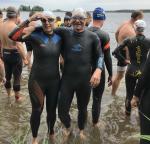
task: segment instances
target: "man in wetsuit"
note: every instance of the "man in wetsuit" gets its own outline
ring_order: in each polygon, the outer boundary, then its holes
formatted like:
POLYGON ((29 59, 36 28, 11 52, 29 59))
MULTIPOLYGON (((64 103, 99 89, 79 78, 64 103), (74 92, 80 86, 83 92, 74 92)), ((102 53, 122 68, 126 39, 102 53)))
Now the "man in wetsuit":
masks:
POLYGON ((132 97, 131 104, 132 108, 134 108, 138 106, 139 110, 140 122, 140 133, 143 137, 143 139, 141 136, 140 143, 141 144, 148 144, 150 143, 148 139, 146 139, 147 138, 149 138, 150 132, 150 119, 149 121, 150 115, 150 54, 149 54, 144 67, 141 78, 139 79, 135 89, 133 99, 132 97), (145 137, 145 139, 144 140, 144 135, 145 137))
MULTIPOLYGON (((133 11, 131 15, 131 19, 130 20, 123 23, 117 30, 115 34, 115 37, 118 44, 119 44, 125 39, 128 37, 131 37, 136 35, 134 28, 134 22, 139 19, 142 19, 143 17, 143 12, 141 11, 133 11)), ((117 73, 115 77, 114 75, 112 86, 112 95, 116 95, 116 92, 119 86, 121 80, 124 76, 124 75, 126 68, 126 64, 119 61, 118 60, 117 67, 117 73)), ((125 56, 125 52, 123 55, 125 56)))
MULTIPOLYGON (((105 12, 102 8, 98 7, 99 8, 94 9, 93 14, 93 23, 91 27, 88 30, 95 32, 98 36, 100 40, 103 53, 104 53, 104 61, 109 75, 108 78, 108 85, 109 87, 112 83, 112 61, 110 51, 110 38, 108 33, 102 30, 101 29, 103 25, 106 18, 105 13, 105 12)), ((104 67, 101 76, 100 84, 95 88, 93 88, 93 98, 92 111, 93 125, 96 126, 97 126, 100 113, 101 107, 101 101, 105 86, 105 69, 104 67)))
POLYGON ((21 96, 20 95, 20 84, 22 69, 22 60, 21 55, 25 60, 25 56, 22 50, 22 44, 18 42, 15 42, 10 39, 9 40, 8 33, 11 31, 16 27, 17 18, 18 14, 18 10, 16 8, 12 7, 8 7, 6 15, 7 19, 6 21, 1 24, 0 29, 0 38, 2 46, 2 51, 3 51, 2 55, 5 67, 6 77, 5 75, 6 79, 5 88, 6 88, 8 96, 12 95, 11 94, 11 83, 12 73, 13 75, 14 80, 13 83, 13 89, 15 93, 15 97, 16 101, 21 101, 23 97, 21 96))
POLYGON ((70 108, 73 98, 75 92, 76 92, 78 112, 78 124, 80 136, 82 138, 84 138, 84 134, 83 132, 85 125, 86 118, 87 112, 87 107, 89 100, 90 96, 91 86, 96 87, 99 83, 100 81, 101 71, 103 68, 103 58, 99 41, 99 39, 96 34, 93 33, 87 30, 85 30, 85 21, 86 15, 85 11, 81 8, 78 8, 73 11, 72 16, 72 23, 73 29, 60 28, 56 29, 56 33, 58 33, 62 38, 62 43, 63 43, 62 47, 63 51, 62 55, 64 59, 64 68, 62 77, 62 81, 60 93, 60 97, 59 101, 58 110, 59 118, 66 128, 64 132, 65 136, 69 136, 70 132, 71 124, 71 119, 69 113, 70 108), (92 67, 94 72, 92 76, 92 67))
POLYGON ((143 33, 145 28, 146 24, 143 20, 138 20, 135 22, 135 26, 136 36, 134 37, 125 39, 115 50, 113 53, 116 58, 123 63, 128 64, 128 65, 125 77, 126 89, 126 94, 125 107, 125 111, 126 115, 130 115, 131 111, 131 104, 130 104, 133 94, 137 80, 141 77, 142 71, 146 61, 148 52, 150 47, 150 39, 146 38, 143 33), (129 60, 125 57, 122 55, 122 51, 125 51, 126 55, 129 54, 129 60))
POLYGON ((51 140, 52 139, 54 138, 54 126, 56 119, 56 110, 59 88, 60 83, 59 66, 59 60, 60 52, 61 40, 60 36, 59 36, 53 32, 54 24, 55 17, 53 13, 48 11, 44 11, 43 13, 37 13, 27 20, 23 22, 20 26, 13 30, 11 34, 9 35, 11 39, 15 40, 16 41, 22 41, 26 42, 27 41, 31 43, 32 43, 33 49, 33 56, 34 58, 33 63, 30 74, 28 85, 29 93, 32 106, 32 112, 30 121, 33 139, 32 140, 32 144, 38 144, 37 139, 38 131, 40 124, 40 120, 41 114, 43 110, 44 104, 44 99, 46 96, 46 104, 47 118, 48 134, 51 140), (36 20, 41 20, 42 24, 42 27, 32 29, 28 28, 29 23, 33 21, 38 21, 36 20))

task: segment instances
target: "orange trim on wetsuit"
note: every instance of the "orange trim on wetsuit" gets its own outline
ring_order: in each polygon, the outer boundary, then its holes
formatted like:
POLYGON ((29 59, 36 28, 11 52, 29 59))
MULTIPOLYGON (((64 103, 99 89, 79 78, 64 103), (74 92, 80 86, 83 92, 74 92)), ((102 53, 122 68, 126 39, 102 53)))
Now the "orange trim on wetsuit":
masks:
POLYGON ((20 36, 23 32, 24 28, 24 26, 22 29, 18 29, 20 30, 16 32, 12 37, 12 38, 15 42, 20 36))
POLYGON ((104 50, 106 50, 110 48, 110 41, 104 46, 104 50))

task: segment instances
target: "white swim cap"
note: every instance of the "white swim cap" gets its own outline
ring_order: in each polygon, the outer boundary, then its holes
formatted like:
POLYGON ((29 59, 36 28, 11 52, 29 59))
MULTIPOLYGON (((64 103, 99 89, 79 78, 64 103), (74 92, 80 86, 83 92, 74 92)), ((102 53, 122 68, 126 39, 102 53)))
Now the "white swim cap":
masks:
POLYGON ((53 12, 49 11, 43 11, 44 16, 45 16, 55 19, 56 17, 53 12))
POLYGON ((138 20, 136 21, 135 22, 135 27, 137 31, 142 32, 143 32, 146 26, 146 22, 143 20, 138 20))
POLYGON ((72 13, 72 17, 77 16, 81 16, 85 18, 86 18, 86 11, 84 9, 80 8, 77 8, 73 10, 72 13))

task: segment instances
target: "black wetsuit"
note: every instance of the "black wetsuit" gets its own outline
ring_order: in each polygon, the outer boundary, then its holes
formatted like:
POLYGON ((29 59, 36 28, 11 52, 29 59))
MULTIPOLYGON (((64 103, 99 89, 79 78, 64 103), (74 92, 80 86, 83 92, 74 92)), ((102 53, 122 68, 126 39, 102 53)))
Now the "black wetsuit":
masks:
MULTIPOLYGON (((5 85, 6 89, 10 89, 11 87, 11 80, 13 74, 13 89, 15 92, 20 91, 20 84, 22 69, 22 59, 17 49, 7 49, 3 48, 3 58, 5 69, 6 81, 5 85)), ((16 99, 18 98, 17 96, 16 99)))
MULTIPOLYGON (((141 135, 148 135, 149 137, 150 133, 150 120, 147 118, 150 118, 150 53, 147 59, 146 63, 144 67, 144 72, 143 70, 142 75, 140 79, 139 79, 135 89, 134 95, 138 97, 139 99, 139 108, 140 114, 139 112, 140 116, 140 125, 141 135)), ((140 144, 149 144, 150 142, 147 140, 140 139, 140 144)))
POLYGON ((32 52, 33 49, 32 42, 28 41, 25 42, 26 46, 27 52, 32 52))
POLYGON ((131 111, 131 106, 130 101, 131 101, 137 80, 141 75, 145 62, 147 58, 147 56, 150 46, 150 39, 145 38, 145 36, 143 35, 136 35, 138 36, 129 39, 129 38, 123 41, 123 43, 114 51, 114 55, 121 61, 124 62, 125 58, 125 57, 122 56, 120 52, 124 50, 125 46, 127 46, 129 53, 130 60, 131 64, 128 65, 125 78, 126 86, 126 101, 125 103, 126 111, 129 115, 131 111))
POLYGON ((64 67, 60 96, 58 110, 58 112, 60 119, 67 129, 68 128, 70 127, 71 117, 70 119, 69 111, 74 94, 76 92, 77 101, 78 113, 78 126, 80 130, 84 129, 85 122, 87 113, 87 106, 89 101, 91 89, 90 82, 90 80, 92 72, 92 66, 94 70, 96 67, 103 68, 103 57, 101 56, 102 52, 100 52, 101 48, 99 44, 99 40, 97 36, 93 33, 87 30, 84 31, 80 33, 78 33, 70 29, 59 28, 55 32, 62 36, 63 49, 64 67))
MULTIPOLYGON (((110 38, 108 33, 104 31, 103 31, 99 28, 94 27, 91 27, 87 29, 94 32, 98 35, 99 39, 100 38, 102 50, 104 54, 104 61, 110 78, 111 76, 112 78, 112 61, 110 53, 110 38)), ((97 123, 100 115, 101 107, 101 101, 102 97, 105 87, 105 65, 104 68, 101 74, 101 78, 100 83, 96 88, 93 88, 93 98, 92 111, 93 123, 97 123)))
POLYGON ((33 49, 33 54, 34 58, 32 67, 29 79, 28 86, 31 101, 32 105, 32 112, 30 121, 33 137, 37 137, 38 130, 40 123, 40 118, 43 108, 44 102, 44 98, 46 95, 46 103, 47 117, 48 133, 53 134, 54 132, 53 128, 56 120, 56 110, 58 95, 60 82, 59 69, 59 57, 60 53, 61 37, 56 34, 49 35, 45 33, 44 33, 42 28, 38 28, 27 37, 23 39, 21 37, 22 32, 21 28, 18 28, 11 33, 10 36, 13 40, 28 41, 32 43, 33 49))

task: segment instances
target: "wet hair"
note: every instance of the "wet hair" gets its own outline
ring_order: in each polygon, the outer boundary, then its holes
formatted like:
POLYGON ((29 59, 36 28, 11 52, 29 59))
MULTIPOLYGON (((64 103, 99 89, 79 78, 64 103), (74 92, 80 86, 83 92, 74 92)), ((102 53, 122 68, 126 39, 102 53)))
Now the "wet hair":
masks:
POLYGON ((0 15, 3 15, 1 8, 0 10, 0 15))
POLYGON ((135 19, 139 16, 142 16, 143 15, 143 11, 139 10, 136 10, 132 12, 131 17, 131 18, 135 19))
POLYGON ((68 11, 65 13, 65 17, 66 16, 72 17, 72 13, 68 11))
POLYGON ((1 9, 0 10, 0 18, 4 17, 3 16, 3 13, 1 9))
POLYGON ((56 19, 56 21, 61 21, 61 17, 59 16, 57 16, 56 19))
POLYGON ((64 21, 71 20, 71 17, 69 16, 65 16, 64 19, 64 21))
POLYGON ((86 13, 87 17, 88 18, 92 18, 91 13, 87 11, 86 13))
POLYGON ((33 16, 36 12, 37 11, 30 11, 29 16, 29 17, 33 16))
POLYGON ((19 12, 15 7, 9 6, 11 7, 8 7, 6 11, 7 13, 6 14, 7 18, 16 18, 18 16, 19 12))

